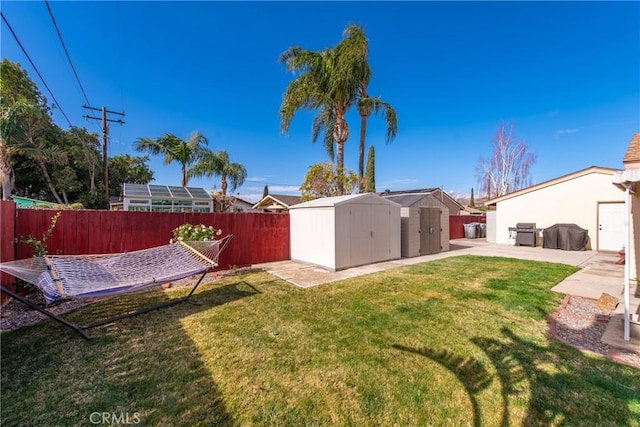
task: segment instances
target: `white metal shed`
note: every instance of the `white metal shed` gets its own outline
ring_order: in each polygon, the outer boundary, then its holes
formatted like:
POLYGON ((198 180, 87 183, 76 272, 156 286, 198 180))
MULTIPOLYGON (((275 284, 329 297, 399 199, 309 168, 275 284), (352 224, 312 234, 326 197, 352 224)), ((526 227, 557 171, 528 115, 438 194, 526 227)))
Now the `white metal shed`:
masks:
POLYGON ((400 205, 373 193, 358 194, 318 199, 296 205, 290 207, 291 259, 320 266, 334 271, 367 264, 400 258, 400 205))
POLYGON ((449 208, 432 193, 407 193, 401 194, 382 195, 387 199, 400 204, 401 208, 401 257, 412 257, 437 253, 449 250, 449 208))

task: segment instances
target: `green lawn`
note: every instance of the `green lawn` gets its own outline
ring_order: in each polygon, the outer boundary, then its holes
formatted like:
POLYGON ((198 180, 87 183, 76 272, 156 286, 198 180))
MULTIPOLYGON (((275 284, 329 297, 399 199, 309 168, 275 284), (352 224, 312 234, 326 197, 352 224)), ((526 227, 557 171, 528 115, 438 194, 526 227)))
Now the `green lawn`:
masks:
MULTIPOLYGON (((260 271, 202 285, 194 298, 203 305, 182 304, 91 330, 95 338, 89 342, 52 320, 1 335, 1 425, 89 425, 103 415, 139 425, 168 426, 197 425, 319 425, 388 426, 449 425, 453 426, 572 425, 640 426, 640 371, 583 353, 547 337, 547 316, 558 307, 562 298, 548 289, 576 270, 570 266, 508 259, 462 256, 406 267, 303 290, 260 271)), ((112 299, 77 310, 66 317, 81 323, 184 295, 188 290, 181 289, 112 299)))

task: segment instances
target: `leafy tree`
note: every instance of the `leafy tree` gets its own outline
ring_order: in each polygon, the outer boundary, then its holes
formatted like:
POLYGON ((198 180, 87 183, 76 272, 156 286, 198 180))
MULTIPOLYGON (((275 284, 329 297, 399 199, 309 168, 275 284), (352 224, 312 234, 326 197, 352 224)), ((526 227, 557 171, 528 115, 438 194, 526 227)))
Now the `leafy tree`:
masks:
POLYGON ((197 163, 189 169, 187 173, 189 177, 204 176, 210 177, 213 176, 220 176, 221 180, 221 193, 225 197, 230 183, 230 191, 232 192, 243 184, 247 176, 247 172, 243 164, 230 162, 228 153, 225 151, 221 151, 214 153, 210 151, 206 151, 197 163))
POLYGON ((98 171, 102 172, 100 167, 102 164, 102 155, 99 138, 97 133, 90 133, 86 128, 72 127, 67 131, 66 140, 66 144, 70 147, 69 151, 73 161, 73 165, 83 183, 83 187, 87 190, 92 193, 96 191, 96 183, 98 171))
POLYGON ((506 125, 501 121, 494 136, 492 157, 488 159, 480 158, 477 168, 477 176, 480 186, 480 190, 488 197, 499 197, 530 185, 531 179, 530 170, 536 159, 536 155, 528 150, 528 146, 526 142, 516 139, 513 124, 506 125))
POLYGON ((134 148, 139 152, 147 152, 154 155, 160 155, 164 156, 164 163, 169 164, 174 161, 180 163, 181 167, 182 177, 181 185, 186 187, 188 180, 187 167, 199 161, 208 151, 204 146, 208 144, 208 140, 201 132, 195 132, 185 141, 171 133, 167 133, 155 139, 146 137, 138 138, 134 143, 134 148))
POLYGON ((364 190, 367 192, 376 192, 375 175, 375 157, 374 146, 370 146, 368 154, 366 170, 366 174, 364 178, 365 183, 364 184, 364 190))
MULTIPOLYGON (((54 167, 65 166, 68 161, 67 153, 63 147, 52 143, 55 137, 59 137, 62 130, 52 123, 50 116, 35 105, 18 101, 11 109, 7 110, 8 114, 4 117, 2 127, 6 124, 7 131, 3 132, 2 143, 3 147, 0 151, 0 155, 8 157, 11 165, 11 159, 18 155, 28 158, 37 166, 46 185, 56 202, 62 204, 63 202, 55 187, 50 171, 54 167)), ((5 163, 4 158, 0 163, 5 163)), ((8 195, 3 195, 7 199, 8 195)))
MULTIPOLYGON (((297 75, 289 84, 285 91, 280 109, 281 129, 286 132, 295 113, 300 109, 318 110, 313 122, 312 135, 314 142, 320 133, 325 132, 325 147, 336 145, 336 173, 340 176, 344 171, 344 147, 349 135, 349 128, 345 117, 348 110, 355 102, 364 77, 369 71, 366 54, 367 50, 367 43, 361 32, 347 27, 343 33, 343 39, 336 47, 317 52, 306 50, 300 47, 291 47, 281 54, 279 61, 285 64, 287 70, 297 75), (331 137, 327 134, 331 130, 331 137)), ((338 179, 337 184, 338 194, 344 194, 343 179, 338 179)))
POLYGON ((269 193, 268 185, 265 185, 263 191, 263 196, 262 196, 263 198, 267 196, 269 193))
POLYGON ((53 123, 46 98, 42 96, 37 87, 20 66, 4 59, 1 64, 0 83, 1 94, 0 101, 0 179, 3 185, 2 197, 8 198, 14 187, 16 194, 43 200, 68 203, 79 200, 85 207, 99 207, 105 205, 100 192, 102 184, 102 154, 97 134, 91 133, 84 128, 74 127, 64 130, 53 123))
POLYGON ((116 196, 120 195, 123 183, 142 184, 147 184, 154 180, 154 174, 147 164, 149 156, 132 156, 128 154, 119 155, 109 158, 109 182, 110 196, 116 196))
POLYGON ((19 64, 3 59, 0 65, 0 179, 3 200, 9 198, 15 182, 14 167, 18 158, 24 161, 40 160, 50 154, 53 161, 62 161, 62 157, 57 153, 46 153, 43 146, 43 139, 48 129, 53 125, 45 98, 40 92, 35 84, 28 76, 26 71, 22 69, 19 64))
POLYGON ((308 168, 307 174, 305 175, 305 179, 300 188, 302 194, 300 200, 306 201, 318 198, 336 196, 346 194, 351 194, 356 187, 357 183, 357 177, 355 173, 349 170, 334 171, 332 163, 316 163, 308 168))
POLYGON ((49 112, 46 98, 42 95, 37 86, 28 76, 27 72, 21 68, 20 64, 12 62, 5 58, 0 64, 0 90, 1 98, 0 103, 3 107, 12 105, 20 101, 36 106, 45 112, 49 112))

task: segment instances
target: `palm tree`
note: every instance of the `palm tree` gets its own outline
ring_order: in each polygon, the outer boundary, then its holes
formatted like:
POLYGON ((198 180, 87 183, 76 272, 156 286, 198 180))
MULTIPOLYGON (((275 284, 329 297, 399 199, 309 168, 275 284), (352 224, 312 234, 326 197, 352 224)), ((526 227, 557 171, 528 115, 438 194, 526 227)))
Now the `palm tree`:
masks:
POLYGON ((223 196, 225 196, 230 182, 230 191, 232 192, 243 184, 247 176, 247 172, 243 164, 230 162, 228 153, 225 151, 220 151, 216 153, 207 150, 196 164, 187 171, 189 177, 205 176, 209 177, 214 176, 221 176, 221 191, 223 196))
POLYGON ((187 140, 183 140, 175 135, 170 133, 166 133, 156 139, 145 137, 138 138, 134 143, 134 148, 139 152, 147 152, 151 154, 164 156, 164 163, 169 164, 175 161, 181 163, 182 183, 183 188, 187 185, 188 181, 187 167, 198 161, 208 150, 203 146, 208 144, 208 139, 201 133, 196 130, 187 140))
POLYGON ((363 178, 364 160, 364 154, 366 142, 366 133, 368 117, 373 113, 383 112, 386 125, 386 142, 389 143, 394 139, 397 134, 397 117, 395 111, 391 105, 383 101, 378 97, 368 97, 366 90, 366 84, 363 80, 357 106, 358 112, 361 118, 358 171, 359 187, 359 192, 365 192, 365 182, 363 178))
MULTIPOLYGON (((289 48, 280 56, 279 61, 285 64, 287 70, 298 75, 288 86, 283 96, 283 100, 280 108, 281 126, 282 131, 286 132, 295 113, 300 109, 319 110, 313 122, 312 137, 315 142, 320 132, 325 131, 325 149, 331 147, 330 154, 331 158, 334 140, 336 147, 336 172, 341 176, 344 170, 344 145, 349 135, 349 128, 345 116, 348 110, 356 101, 361 83, 368 71, 368 66, 366 62, 367 42, 361 30, 356 26, 348 26, 343 33, 343 40, 335 47, 316 52, 296 47, 289 48), (327 133, 331 129, 331 136, 327 133)), ((338 190, 340 195, 345 193, 341 183, 338 190)))
POLYGON ((397 133, 397 117, 395 111, 391 105, 381 100, 380 97, 370 97, 367 92, 371 76, 371 70, 368 64, 368 42, 362 29, 356 25, 348 25, 344 32, 345 33, 348 47, 346 51, 350 61, 356 65, 354 67, 355 71, 354 75, 358 75, 361 80, 358 88, 357 101, 357 109, 361 119, 358 170, 359 192, 363 192, 365 187, 364 176, 364 154, 366 143, 366 133, 368 117, 373 113, 383 112, 387 128, 386 141, 391 142, 395 137, 397 133))

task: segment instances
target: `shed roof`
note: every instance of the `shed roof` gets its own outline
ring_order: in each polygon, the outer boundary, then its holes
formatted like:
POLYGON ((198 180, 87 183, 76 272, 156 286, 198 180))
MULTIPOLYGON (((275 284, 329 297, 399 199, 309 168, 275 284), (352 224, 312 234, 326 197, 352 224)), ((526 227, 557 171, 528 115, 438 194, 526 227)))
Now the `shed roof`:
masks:
POLYGON ((383 197, 396 203, 397 203, 403 207, 409 207, 415 204, 424 198, 429 196, 433 196, 438 202, 442 203, 439 199, 435 198, 432 193, 410 193, 408 194, 399 194, 383 195, 383 197))
POLYGON ((463 205, 461 204, 447 193, 439 187, 435 187, 431 188, 418 189, 404 190, 397 190, 393 191, 387 190, 379 194, 383 196, 390 196, 410 194, 431 194, 435 196, 437 194, 447 198, 451 203, 455 205, 461 210, 463 209, 463 205))
POLYGON ((378 202, 387 203, 400 206, 396 203, 381 196, 375 193, 361 193, 359 194, 345 195, 341 196, 327 197, 313 200, 299 204, 290 207, 291 210, 298 209, 324 207, 334 207, 345 204, 355 202, 378 202))

